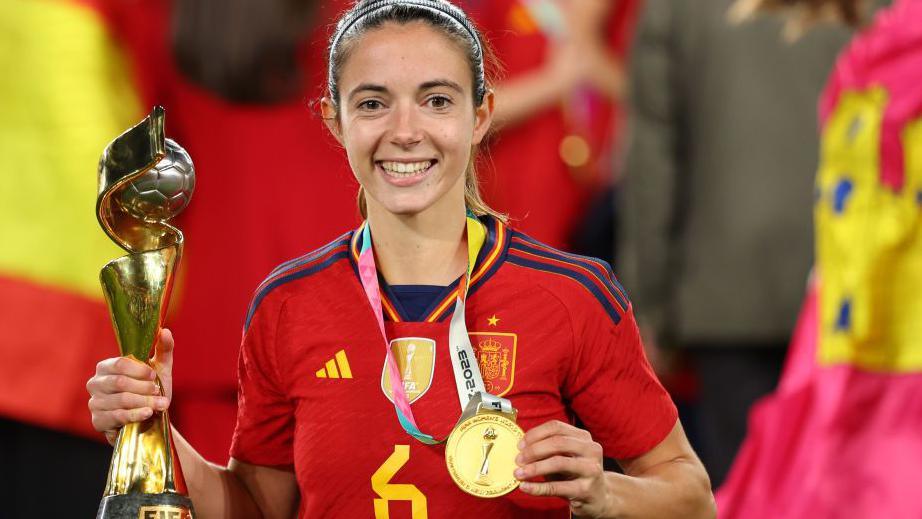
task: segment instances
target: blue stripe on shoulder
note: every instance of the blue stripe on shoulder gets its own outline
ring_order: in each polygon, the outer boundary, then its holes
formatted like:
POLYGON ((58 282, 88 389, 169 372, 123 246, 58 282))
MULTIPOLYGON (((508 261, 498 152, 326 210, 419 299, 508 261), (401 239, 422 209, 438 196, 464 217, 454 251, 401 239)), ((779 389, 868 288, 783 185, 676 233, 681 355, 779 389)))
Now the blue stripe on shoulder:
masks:
POLYGON ((351 238, 351 231, 345 233, 326 245, 309 253, 285 262, 281 264, 271 271, 266 280, 286 270, 297 267, 318 257, 321 256, 330 250, 345 243, 348 244, 351 238))
MULTIPOLYGON (((246 316, 244 330, 248 329, 253 316, 260 303, 272 290, 281 285, 298 279, 312 275, 325 269, 340 260, 349 257, 349 248, 331 255, 323 261, 308 268, 285 275, 269 283, 262 285, 254 297, 246 316)), ((305 257, 305 260, 299 263, 300 266, 311 260, 305 257)), ((317 254, 312 259, 318 259, 321 255, 317 254)), ((329 250, 336 247, 331 247, 329 250)))
MULTIPOLYGON (((598 274, 600 279, 621 307, 622 311, 627 311, 628 302, 623 294, 626 294, 614 275, 610 265, 603 260, 564 252, 556 249, 552 252, 518 243, 513 243, 511 247, 520 250, 542 257, 590 269, 598 274)), ((532 244, 550 248, 550 247, 518 232, 517 237, 532 244)))
POLYGON ((556 273, 570 278, 578 282, 592 294, 600 303, 614 324, 618 324, 621 319, 621 314, 611 303, 605 296, 596 284, 594 283, 585 275, 563 266, 549 264, 529 259, 513 254, 508 254, 506 262, 524 267, 546 272, 556 273))

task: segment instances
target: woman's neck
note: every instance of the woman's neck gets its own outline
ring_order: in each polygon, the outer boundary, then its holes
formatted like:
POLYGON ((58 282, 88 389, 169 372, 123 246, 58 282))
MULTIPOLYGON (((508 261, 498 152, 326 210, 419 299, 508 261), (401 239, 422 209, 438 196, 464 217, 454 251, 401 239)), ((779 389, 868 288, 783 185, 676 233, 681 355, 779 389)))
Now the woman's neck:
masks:
POLYGON ((390 285, 449 285, 467 269, 466 215, 463 206, 458 211, 412 215, 408 216, 394 214, 369 204, 368 211, 368 221, 372 235, 377 268, 390 285))

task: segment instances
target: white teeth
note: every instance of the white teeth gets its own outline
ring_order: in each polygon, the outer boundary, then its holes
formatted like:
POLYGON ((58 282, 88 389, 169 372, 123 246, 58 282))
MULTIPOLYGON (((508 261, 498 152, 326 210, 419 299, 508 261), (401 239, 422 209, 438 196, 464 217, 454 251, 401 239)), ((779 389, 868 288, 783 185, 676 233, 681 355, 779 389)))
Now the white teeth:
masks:
POLYGON ((427 169, 432 165, 432 161, 426 161, 410 163, 387 161, 380 162, 382 168, 393 175, 394 173, 399 174, 409 175, 418 173, 427 169))

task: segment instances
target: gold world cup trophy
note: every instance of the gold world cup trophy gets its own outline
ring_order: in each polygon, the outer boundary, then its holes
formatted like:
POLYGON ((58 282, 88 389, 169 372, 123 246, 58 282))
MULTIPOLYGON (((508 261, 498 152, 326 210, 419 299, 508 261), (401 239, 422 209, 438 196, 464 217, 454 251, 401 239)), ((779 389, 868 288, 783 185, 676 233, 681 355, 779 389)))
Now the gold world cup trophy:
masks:
MULTIPOLYGON (((115 139, 104 150, 99 164, 97 218, 107 235, 129 253, 106 264, 100 275, 103 290, 122 355, 147 363, 161 331, 183 245, 183 234, 167 222, 187 207, 194 188, 194 170, 190 157, 179 145, 164 136, 164 109, 158 106, 144 120, 115 139)), ((126 425, 118 433, 104 494, 96 518, 167 519, 192 519, 194 514, 173 442, 168 413, 155 411, 146 421, 126 425)))

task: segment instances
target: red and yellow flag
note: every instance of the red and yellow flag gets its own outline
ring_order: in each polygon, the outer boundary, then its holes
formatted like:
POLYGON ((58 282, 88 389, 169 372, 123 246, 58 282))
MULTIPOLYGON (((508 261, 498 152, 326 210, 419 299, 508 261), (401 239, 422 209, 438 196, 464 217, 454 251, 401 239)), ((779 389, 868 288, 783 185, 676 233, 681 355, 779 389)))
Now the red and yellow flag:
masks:
POLYGON ((0 4, 0 68, 6 71, 0 85, 0 216, 0 415, 50 428, 84 434, 93 434, 88 415, 84 385, 98 360, 118 353, 98 279, 100 269, 107 262, 123 253, 105 236, 95 219, 96 165, 104 145, 141 118, 142 110, 126 62, 98 13, 87 4, 65 1, 8 0, 0 4))

